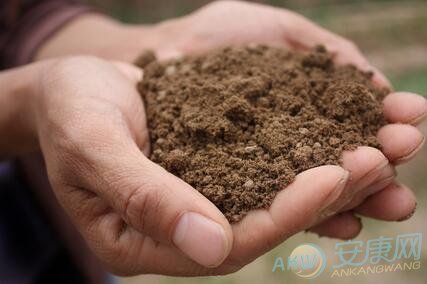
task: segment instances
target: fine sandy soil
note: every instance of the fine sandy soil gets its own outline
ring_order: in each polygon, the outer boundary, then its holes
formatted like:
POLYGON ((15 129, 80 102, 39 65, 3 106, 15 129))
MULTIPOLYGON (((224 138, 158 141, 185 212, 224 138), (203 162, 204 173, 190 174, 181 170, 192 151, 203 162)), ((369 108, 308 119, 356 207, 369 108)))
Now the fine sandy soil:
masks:
POLYGON ((374 87, 370 82, 371 74, 358 71, 352 66, 335 66, 329 53, 321 45, 310 52, 299 52, 264 46, 252 46, 239 48, 226 48, 202 55, 161 63, 156 61, 152 54, 147 53, 139 59, 139 65, 144 67, 144 78, 139 87, 147 111, 152 149, 150 158, 197 189, 217 206, 231 222, 239 221, 249 210, 268 207, 278 191, 286 187, 298 173, 313 167, 326 164, 338 164, 343 150, 353 149, 359 145, 379 146, 375 137, 377 131, 385 122, 382 116, 381 101, 388 91, 374 87))

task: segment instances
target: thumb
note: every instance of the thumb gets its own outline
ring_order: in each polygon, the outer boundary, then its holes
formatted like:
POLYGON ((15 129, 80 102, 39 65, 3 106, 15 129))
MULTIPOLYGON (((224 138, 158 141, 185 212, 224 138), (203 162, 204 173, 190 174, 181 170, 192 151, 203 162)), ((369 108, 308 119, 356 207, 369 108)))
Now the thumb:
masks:
POLYGON ((213 204, 197 191, 185 182, 171 174, 158 165, 153 163, 143 155, 133 155, 137 157, 129 167, 129 172, 136 174, 132 177, 125 176, 122 180, 127 180, 125 187, 128 190, 118 192, 113 189, 109 191, 111 200, 122 213, 125 219, 135 228, 159 241, 171 243, 195 261, 204 266, 211 267, 219 265, 229 253, 232 243, 232 234, 230 225, 223 215, 213 204))
POLYGON ((119 72, 132 82, 136 84, 137 83, 142 79, 143 75, 143 70, 140 68, 125 62, 117 61, 111 61, 112 63, 119 72))
MULTIPOLYGON (((232 236, 231 227, 221 212, 207 199, 189 185, 152 162, 138 148, 137 143, 148 145, 148 136, 142 104, 134 85, 123 79, 126 77, 136 82, 141 74, 137 69, 116 63, 116 67, 121 69, 122 74, 102 60, 83 57, 61 61, 46 74, 47 80, 42 86, 43 93, 38 101, 37 116, 38 137, 45 160, 51 184, 64 207, 71 208, 78 212, 72 212, 81 229, 92 228, 90 222, 82 223, 92 216, 81 209, 92 199, 101 199, 107 212, 111 209, 129 225, 138 231, 154 240, 177 248, 196 262, 205 266, 217 266, 226 258, 232 245, 232 236), (87 197, 76 205, 65 193, 65 187, 75 192, 90 193, 93 198, 87 197)), ((103 236, 95 236, 96 241, 103 236)))
POLYGON ((87 185, 107 201, 122 217, 128 225, 159 242, 173 245, 196 262, 207 267, 215 267, 222 263, 230 251, 232 244, 232 237, 231 226, 220 211, 206 198, 188 184, 168 172, 158 165, 152 162, 142 154, 135 144, 128 145, 127 149, 121 146, 111 150, 108 158, 104 158, 93 161, 92 166, 93 175, 99 179, 87 185), (103 182, 99 183, 100 176, 103 182))

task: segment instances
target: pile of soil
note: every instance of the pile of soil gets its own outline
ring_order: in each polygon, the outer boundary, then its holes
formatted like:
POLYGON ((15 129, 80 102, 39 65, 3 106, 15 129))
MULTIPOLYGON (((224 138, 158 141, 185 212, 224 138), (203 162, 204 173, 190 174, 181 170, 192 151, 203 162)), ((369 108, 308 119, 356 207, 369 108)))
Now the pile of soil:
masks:
POLYGON ((194 187, 216 205, 232 223, 238 221, 251 209, 268 208, 277 192, 292 182, 296 174, 314 167, 327 164, 339 164, 343 150, 350 150, 360 145, 379 147, 375 132, 384 124, 381 101, 388 91, 374 86, 370 81, 372 73, 358 71, 354 66, 334 66, 330 53, 320 46, 309 52, 297 52, 284 49, 264 46, 236 48, 226 48, 202 55, 188 57, 168 62, 157 62, 151 53, 141 57, 140 64, 145 66, 144 77, 138 88, 144 100, 147 113, 152 150, 150 158, 194 187))

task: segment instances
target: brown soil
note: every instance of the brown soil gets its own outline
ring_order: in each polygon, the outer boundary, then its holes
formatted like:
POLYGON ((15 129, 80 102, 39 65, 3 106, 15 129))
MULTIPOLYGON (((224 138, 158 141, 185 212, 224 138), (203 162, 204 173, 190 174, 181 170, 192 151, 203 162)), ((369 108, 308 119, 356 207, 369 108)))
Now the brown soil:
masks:
POLYGON ((331 55, 322 47, 306 53, 292 52, 279 48, 258 46, 241 48, 226 48, 208 54, 160 63, 149 53, 139 59, 140 65, 145 65, 145 76, 139 87, 146 106, 152 148, 151 159, 194 187, 215 204, 232 223, 238 221, 251 209, 268 208, 277 192, 292 182, 296 174, 313 167, 328 164, 340 164, 341 152, 363 145, 379 147, 375 134, 385 122, 382 115, 381 102, 388 90, 375 88, 370 82, 372 74, 360 72, 352 66, 334 66, 331 55))

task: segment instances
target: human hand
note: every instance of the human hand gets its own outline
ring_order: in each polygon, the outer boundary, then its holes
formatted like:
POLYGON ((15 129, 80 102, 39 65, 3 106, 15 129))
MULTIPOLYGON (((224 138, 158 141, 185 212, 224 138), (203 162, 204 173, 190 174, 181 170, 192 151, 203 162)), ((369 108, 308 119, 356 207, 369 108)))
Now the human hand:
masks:
MULTIPOLYGON (((423 120, 427 112, 427 103, 425 99, 415 94, 403 93, 391 93, 384 101, 384 113, 390 124, 382 128, 377 135, 383 148, 382 152, 368 147, 361 147, 355 151, 345 153, 343 159, 343 167, 351 172, 351 181, 347 187, 357 188, 358 193, 346 199, 339 211, 343 213, 333 217, 311 229, 321 235, 343 238, 350 238, 357 235, 361 228, 360 220, 353 215, 356 213, 387 221, 399 220, 409 217, 415 209, 415 197, 409 189, 395 182, 395 164, 407 162, 420 149, 424 142, 424 136, 413 126, 423 120)), ((257 4, 234 1, 217 1, 187 16, 160 24, 160 28, 171 31, 173 35, 174 51, 168 46, 169 50, 160 49, 159 54, 180 54, 205 52, 211 49, 229 45, 244 45, 254 43, 264 43, 283 46, 293 49, 304 50, 309 49, 318 44, 323 44, 332 53, 337 64, 352 64, 363 70, 373 72, 373 80, 376 85, 389 87, 389 82, 361 53, 355 44, 314 24, 300 15, 290 11, 257 4)))
MULTIPOLYGON (((383 153, 373 148, 362 147, 353 152, 345 153, 342 166, 351 172, 351 178, 338 201, 325 214, 315 214, 322 217, 311 220, 313 212, 309 212, 306 217, 290 215, 277 215, 272 208, 282 208, 278 204, 282 204, 280 194, 292 191, 288 189, 279 194, 269 211, 253 212, 241 222, 231 227, 234 238, 232 250, 223 265, 214 270, 207 270, 191 263, 191 271, 197 271, 201 274, 210 273, 224 273, 240 267, 282 241, 297 230, 302 230, 316 224, 311 230, 323 235, 345 238, 353 237, 360 231, 360 223, 353 212, 384 220, 399 220, 410 214, 415 208, 415 199, 413 193, 404 186, 395 184, 393 163, 408 160, 420 147, 424 141, 423 135, 409 124, 419 122, 425 115, 427 108, 425 99, 412 94, 401 94, 393 93, 384 100, 384 113, 392 124, 385 127, 379 132, 379 139, 383 147, 383 153), (288 228, 278 230, 267 218, 259 217, 268 213, 288 228), (254 233, 245 238, 241 232, 248 232, 252 226, 265 229, 254 233), (340 211, 344 213, 325 220, 328 216, 340 211), (292 223, 283 223, 284 219, 292 223), (402 126, 396 123, 407 123, 402 126)), ((344 39, 322 29, 298 15, 288 11, 254 4, 228 1, 221 1, 210 5, 188 16, 156 25, 153 29, 167 36, 168 42, 158 37, 153 42, 164 43, 148 47, 156 49, 161 58, 188 52, 201 52, 224 45, 237 44, 246 44, 258 42, 283 45, 293 48, 308 48, 321 42, 335 54, 336 61, 341 64, 352 63, 364 70, 373 69, 352 43, 344 39), (300 38, 300 34, 311 35, 300 38)), ((132 46, 119 47, 106 53, 105 57, 119 57, 126 60, 132 60, 145 46, 133 41, 132 46)), ((313 210, 319 210, 321 196, 317 191, 327 191, 338 177, 329 178, 329 184, 324 186, 316 184, 315 194, 307 195, 318 197, 316 205, 304 199, 305 204, 296 202, 302 209, 312 204, 313 210)), ((158 265, 146 271, 173 274, 194 274, 186 268, 177 273, 175 262, 171 262, 174 270, 159 270, 158 265)), ((385 78, 376 70, 374 77, 375 82, 380 85, 388 84, 385 78)), ((286 206, 294 199, 301 198, 295 195, 287 198, 286 206)), ((313 181, 323 175, 315 172, 312 177, 313 181)), ((138 28, 134 26, 134 32, 142 32, 138 28)), ((303 189, 293 190, 302 194, 303 189)), ((322 168, 309 171, 322 171, 322 168)), ((304 189, 310 192, 310 187, 304 189)))

